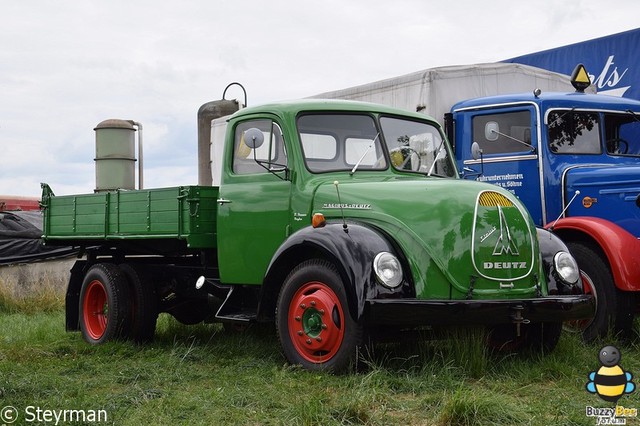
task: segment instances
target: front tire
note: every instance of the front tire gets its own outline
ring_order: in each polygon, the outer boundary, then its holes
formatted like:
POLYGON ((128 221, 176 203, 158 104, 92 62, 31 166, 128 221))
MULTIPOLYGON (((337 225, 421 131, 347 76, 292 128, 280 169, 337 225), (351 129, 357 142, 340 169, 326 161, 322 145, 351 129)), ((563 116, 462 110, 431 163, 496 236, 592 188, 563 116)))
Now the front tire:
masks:
POLYGON ((633 312, 632 299, 628 294, 617 289, 614 282, 608 263, 596 250, 592 245, 570 242, 566 244, 576 260, 581 271, 581 275, 585 292, 593 294, 596 299, 596 312, 593 320, 583 325, 582 330, 584 340, 588 342, 600 337, 606 337, 610 330, 625 337, 631 333, 633 322, 633 312))
POLYGON ((337 270, 331 263, 320 260, 309 260, 301 264, 292 271, 285 281, 278 299, 276 318, 277 333, 285 356, 290 363, 301 365, 308 370, 324 370, 338 373, 345 370, 356 361, 357 352, 362 340, 362 325, 352 318, 348 308, 345 288, 337 270))
POLYGON ((129 305, 126 300, 128 296, 128 287, 126 279, 122 272, 116 265, 105 263, 99 263, 91 267, 85 276, 81 289, 79 311, 80 327, 84 340, 91 344, 99 344, 122 337, 129 325, 129 305))

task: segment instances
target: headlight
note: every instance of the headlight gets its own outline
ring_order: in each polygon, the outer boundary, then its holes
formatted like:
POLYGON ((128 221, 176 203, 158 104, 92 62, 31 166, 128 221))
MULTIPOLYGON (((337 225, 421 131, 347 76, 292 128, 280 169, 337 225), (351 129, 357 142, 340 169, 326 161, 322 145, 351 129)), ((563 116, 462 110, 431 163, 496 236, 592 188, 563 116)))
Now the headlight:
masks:
POLYGON ((378 281, 385 286, 391 288, 396 288, 402 283, 403 275, 401 265, 398 259, 393 254, 386 252, 382 252, 375 256, 373 264, 378 281))
POLYGON ((578 281, 579 275, 579 269, 577 264, 573 256, 568 253, 564 251, 559 251, 554 257, 554 266, 557 272, 562 280, 569 284, 574 284, 578 281))

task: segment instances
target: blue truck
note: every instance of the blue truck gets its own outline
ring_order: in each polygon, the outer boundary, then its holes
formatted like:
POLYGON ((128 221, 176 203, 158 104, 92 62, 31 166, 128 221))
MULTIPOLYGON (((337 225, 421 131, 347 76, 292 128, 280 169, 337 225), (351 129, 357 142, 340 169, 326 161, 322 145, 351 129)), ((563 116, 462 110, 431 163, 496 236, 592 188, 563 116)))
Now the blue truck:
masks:
MULTIPOLYGON (((640 285, 640 133, 640 102, 631 99, 595 94, 584 66, 577 66, 571 78, 532 68, 524 68, 524 74, 532 74, 528 80, 517 73, 503 67, 508 64, 471 66, 465 78, 461 67, 431 70, 334 92, 325 93, 318 96, 374 101, 424 112, 442 120, 463 177, 495 184, 512 192, 524 202, 536 224, 551 230, 566 243, 579 264, 585 291, 596 295, 597 312, 592 320, 569 325, 581 331, 586 341, 613 332, 629 336, 633 331, 634 315, 638 308, 640 285), (515 83, 529 92, 507 94, 505 87, 515 83), (458 96, 458 102, 452 102, 452 96, 458 96), (438 71, 441 79, 433 78, 438 71)), ((406 155, 417 157, 422 155, 421 147, 407 146, 406 155)))

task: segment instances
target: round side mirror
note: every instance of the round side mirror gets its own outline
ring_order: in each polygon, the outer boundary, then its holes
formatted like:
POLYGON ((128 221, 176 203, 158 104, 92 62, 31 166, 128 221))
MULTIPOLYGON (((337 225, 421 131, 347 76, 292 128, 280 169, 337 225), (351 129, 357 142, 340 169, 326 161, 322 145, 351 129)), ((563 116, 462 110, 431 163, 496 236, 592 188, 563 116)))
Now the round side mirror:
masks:
POLYGON ((473 142, 471 148, 472 159, 477 160, 481 158, 482 154, 482 150, 477 142, 473 142))
POLYGON ((244 132, 243 138, 245 143, 248 147, 252 149, 256 149, 260 147, 264 142, 264 135, 262 131, 256 128, 250 128, 244 132))
POLYGON ((485 139, 489 141, 495 141, 498 139, 499 135, 499 127, 498 123, 494 121, 491 121, 486 123, 485 128, 485 139))

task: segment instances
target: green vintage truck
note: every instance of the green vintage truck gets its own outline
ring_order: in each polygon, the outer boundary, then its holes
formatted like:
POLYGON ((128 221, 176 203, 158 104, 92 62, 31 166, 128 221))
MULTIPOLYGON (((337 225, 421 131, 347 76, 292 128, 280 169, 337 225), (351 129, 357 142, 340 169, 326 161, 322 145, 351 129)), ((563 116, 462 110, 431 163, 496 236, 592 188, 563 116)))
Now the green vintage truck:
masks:
POLYGON ((153 189, 102 189, 92 194, 57 196, 43 183, 44 237, 45 244, 81 246, 85 256, 72 268, 66 299, 66 329, 81 331, 86 342, 97 344, 120 337, 141 341, 152 339, 158 314, 165 311, 187 325, 211 320, 233 325, 274 321, 286 360, 309 369, 346 370, 352 363, 365 337, 378 331, 484 323, 493 330, 492 339, 528 347, 541 346, 549 350, 558 342, 562 322, 592 318, 595 308, 592 296, 583 294, 577 265, 564 244, 549 232, 536 228, 524 207, 512 194, 493 185, 461 180, 441 127, 430 117, 373 104, 344 101, 304 100, 245 108, 222 120, 227 136, 213 139, 211 152, 224 153, 212 159, 214 170, 220 170, 214 184, 153 189))

